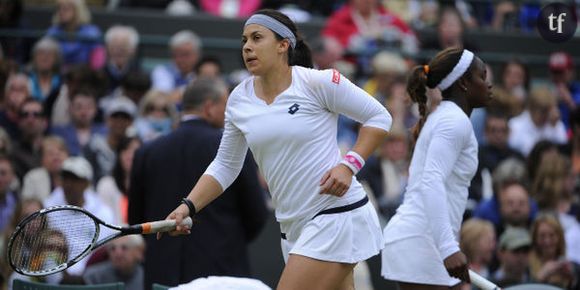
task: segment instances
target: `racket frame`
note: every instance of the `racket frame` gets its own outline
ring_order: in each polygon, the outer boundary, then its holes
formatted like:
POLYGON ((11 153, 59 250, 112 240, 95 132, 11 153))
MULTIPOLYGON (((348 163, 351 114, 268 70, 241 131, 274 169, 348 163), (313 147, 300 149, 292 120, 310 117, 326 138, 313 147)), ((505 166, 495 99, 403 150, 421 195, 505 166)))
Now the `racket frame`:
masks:
POLYGON ((139 234, 143 232, 141 224, 127 227, 122 227, 109 224, 105 222, 86 210, 80 207, 69 205, 60 205, 42 209, 30 215, 20 222, 11 236, 7 245, 7 256, 9 264, 14 271, 23 275, 35 277, 40 277, 56 273, 64 270, 74 265, 87 256, 94 250, 114 239, 122 236, 134 234, 139 234), (65 263, 59 265, 53 268, 35 272, 24 271, 16 266, 13 260, 12 251, 14 240, 30 221, 41 215, 45 215, 51 212, 62 211, 62 210, 73 211, 78 211, 90 217, 95 223, 95 234, 90 244, 79 254, 65 263), (98 241, 100 234, 100 224, 114 230, 119 232, 108 236, 98 241))

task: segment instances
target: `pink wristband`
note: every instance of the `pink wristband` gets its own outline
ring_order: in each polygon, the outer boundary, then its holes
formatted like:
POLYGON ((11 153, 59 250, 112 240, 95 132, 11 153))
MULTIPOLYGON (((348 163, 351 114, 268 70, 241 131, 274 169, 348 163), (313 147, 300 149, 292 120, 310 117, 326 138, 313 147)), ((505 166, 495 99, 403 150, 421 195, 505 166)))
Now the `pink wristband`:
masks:
POLYGON ((355 175, 361 170, 365 163, 364 159, 357 153, 353 151, 349 151, 344 157, 340 164, 342 164, 346 165, 353 173, 355 175))

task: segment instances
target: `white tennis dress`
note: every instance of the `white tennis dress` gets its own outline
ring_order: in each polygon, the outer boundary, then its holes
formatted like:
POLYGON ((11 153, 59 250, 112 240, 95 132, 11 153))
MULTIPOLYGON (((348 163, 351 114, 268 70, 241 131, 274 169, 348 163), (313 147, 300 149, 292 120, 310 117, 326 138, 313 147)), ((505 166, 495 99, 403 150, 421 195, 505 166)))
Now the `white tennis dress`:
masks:
POLYGON ((337 122, 339 114, 343 114, 367 126, 389 131, 392 121, 391 116, 382 105, 335 70, 320 71, 293 65, 291 85, 270 104, 256 96, 254 90, 254 77, 250 77, 237 86, 228 99, 224 132, 217 155, 205 173, 214 177, 224 189, 231 184, 240 171, 246 152, 249 147, 269 187, 276 212, 276 217, 288 239, 284 242, 291 252, 327 261, 354 262, 360 261, 378 253, 384 244, 377 215, 369 204, 345 214, 336 214, 313 217, 322 210, 352 204, 364 198, 366 194, 361 185, 354 177, 347 193, 342 197, 319 193, 319 186, 322 176, 342 160, 337 142, 337 122), (336 223, 327 221, 329 216, 347 217, 348 222, 336 223), (342 241, 346 246, 337 247, 349 253, 337 253, 336 245, 342 241), (345 233, 347 241, 339 239, 341 231, 345 233), (352 238, 358 234, 365 235, 366 239, 352 238), (312 236, 301 235, 306 225, 307 232, 312 236), (329 244, 333 237, 337 237, 334 244, 329 244), (326 231, 321 229, 335 227, 326 231), (322 225, 317 222, 329 224, 322 225))
POLYGON ((443 259, 459 250, 458 240, 460 227, 468 196, 468 187, 476 171, 478 162, 477 155, 478 146, 469 117, 452 101, 443 101, 428 117, 417 141, 410 166, 409 181, 402 204, 384 230, 386 243, 382 253, 382 275, 387 279, 411 283, 452 286, 460 281, 449 276, 443 264, 443 259))

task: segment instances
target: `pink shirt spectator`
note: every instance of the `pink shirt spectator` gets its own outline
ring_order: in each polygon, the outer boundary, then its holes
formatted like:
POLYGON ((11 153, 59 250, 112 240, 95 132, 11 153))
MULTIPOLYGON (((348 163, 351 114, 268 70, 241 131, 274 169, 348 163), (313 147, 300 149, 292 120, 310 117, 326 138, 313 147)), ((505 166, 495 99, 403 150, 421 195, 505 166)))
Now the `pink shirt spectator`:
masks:
POLYGON ((260 8, 261 4, 261 0, 200 0, 200 6, 204 11, 213 15, 231 18, 237 17, 238 18, 243 18, 251 16, 256 10, 260 8))

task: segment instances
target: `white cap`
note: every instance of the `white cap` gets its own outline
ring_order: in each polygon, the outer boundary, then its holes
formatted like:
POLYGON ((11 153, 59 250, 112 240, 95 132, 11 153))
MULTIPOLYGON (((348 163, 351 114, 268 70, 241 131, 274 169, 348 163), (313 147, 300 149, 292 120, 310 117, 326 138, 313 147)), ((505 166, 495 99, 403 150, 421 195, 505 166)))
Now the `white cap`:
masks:
POLYGON ((89 162, 85 158, 81 157, 70 157, 64 161, 61 170, 71 173, 80 178, 86 179, 90 181, 93 177, 93 171, 91 166, 89 162))
POLYGON ((123 113, 128 114, 131 118, 135 118, 137 111, 137 107, 133 101, 128 98, 123 96, 114 97, 107 106, 106 111, 106 116, 110 116, 115 113, 123 113))

